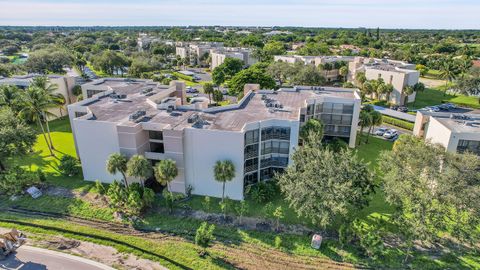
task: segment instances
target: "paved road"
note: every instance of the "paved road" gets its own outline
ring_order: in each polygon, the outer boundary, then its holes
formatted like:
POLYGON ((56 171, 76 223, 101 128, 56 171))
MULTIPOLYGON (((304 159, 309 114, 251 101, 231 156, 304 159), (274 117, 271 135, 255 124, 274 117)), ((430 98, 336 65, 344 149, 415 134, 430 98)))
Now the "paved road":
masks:
POLYGON ((401 112, 387 108, 379 106, 374 105, 373 107, 374 109, 382 114, 400 119, 411 122, 415 122, 415 115, 413 115, 406 113, 401 112))
POLYGON ((6 260, 0 261, 0 269, 17 270, 113 270, 113 268, 107 266, 96 262, 79 257, 71 255, 53 251, 27 246, 21 246, 15 254, 10 254, 6 260))

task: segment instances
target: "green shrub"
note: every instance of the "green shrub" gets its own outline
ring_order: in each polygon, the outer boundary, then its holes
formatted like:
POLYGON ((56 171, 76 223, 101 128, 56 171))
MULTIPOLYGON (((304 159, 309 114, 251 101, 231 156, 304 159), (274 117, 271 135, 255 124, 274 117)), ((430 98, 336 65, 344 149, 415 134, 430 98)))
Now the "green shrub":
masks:
MULTIPOLYGON (((138 215, 142 213, 147 207, 151 207, 154 200, 154 193, 151 189, 142 187, 139 183, 134 183, 130 184, 128 188, 126 188, 118 182, 114 181, 109 187, 106 193, 109 200, 110 207, 115 210, 118 211, 133 215, 138 215)), ((96 188, 101 189, 100 186, 104 187, 98 181, 99 187, 96 182, 96 188)))
POLYGON ((106 193, 106 189, 102 183, 98 180, 96 180, 95 183, 94 190, 100 194, 103 195, 106 193))
POLYGON ((209 196, 205 196, 203 201, 202 204, 203 207, 205 212, 210 212, 211 206, 211 198, 209 196))
POLYGON ((414 123, 402 120, 387 116, 383 115, 382 118, 382 122, 388 124, 396 126, 404 129, 411 130, 413 131, 414 125, 414 123))
POLYGON ((188 81, 192 82, 196 82, 195 81, 192 76, 185 75, 181 73, 177 72, 176 72, 171 73, 177 77, 177 78, 188 81))
POLYGON ((247 198, 248 198, 252 200, 257 203, 264 203, 270 201, 279 193, 279 189, 275 181, 270 181, 266 182, 261 182, 253 185, 247 186, 246 191, 247 198))
POLYGON ((281 240, 280 236, 275 236, 274 245, 275 243, 275 248, 280 249, 282 245, 282 238, 281 240))
POLYGON ((69 155, 65 155, 60 159, 60 163, 58 166, 59 171, 63 174, 61 175, 69 176, 73 176, 79 174, 80 170, 79 163, 77 159, 69 155))
POLYGON ((195 239, 195 244, 201 247, 202 247, 204 251, 214 239, 213 233, 215 229, 215 225, 213 223, 209 226, 207 222, 203 222, 197 230, 196 232, 195 239))
POLYGON ((4 172, 0 174, 0 193, 5 194, 10 196, 15 195, 22 194, 24 190, 31 186, 40 184, 40 180, 38 174, 34 172, 27 171, 19 166, 15 166, 4 172))

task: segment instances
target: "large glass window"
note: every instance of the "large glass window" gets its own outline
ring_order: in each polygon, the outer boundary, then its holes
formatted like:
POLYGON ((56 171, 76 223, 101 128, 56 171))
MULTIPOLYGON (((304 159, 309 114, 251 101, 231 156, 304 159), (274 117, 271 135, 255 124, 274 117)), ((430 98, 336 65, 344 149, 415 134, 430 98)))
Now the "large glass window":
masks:
POLYGON ((259 141, 259 131, 257 130, 250 130, 252 131, 247 131, 245 134, 245 143, 246 145, 256 143, 259 141))
POLYGON ((353 114, 354 105, 350 105, 344 104, 343 107, 343 112, 341 113, 346 114, 353 114))
POLYGON ((286 140, 290 140, 290 128, 288 127, 268 127, 262 129, 262 141, 270 140, 273 139, 286 140))
POLYGON ((251 145, 247 145, 244 150, 244 154, 245 158, 249 158, 258 156, 258 144, 249 144, 251 145))
POLYGON ((253 158, 245 161, 244 165, 245 169, 245 173, 254 171, 258 170, 258 158, 253 158))
POLYGON ((307 115, 311 115, 314 114, 314 104, 308 104, 307 107, 307 115))
POLYGON ((343 112, 343 104, 339 103, 335 103, 334 105, 333 103, 333 108, 332 113, 337 114, 342 114, 343 112))
POLYGON ((244 179, 244 186, 245 186, 257 183, 258 181, 258 175, 255 171, 255 173, 245 174, 244 179))
POLYGON ((457 150, 459 153, 470 152, 474 153, 475 154, 480 155, 480 141, 468 140, 459 140, 459 142, 457 146, 457 150))

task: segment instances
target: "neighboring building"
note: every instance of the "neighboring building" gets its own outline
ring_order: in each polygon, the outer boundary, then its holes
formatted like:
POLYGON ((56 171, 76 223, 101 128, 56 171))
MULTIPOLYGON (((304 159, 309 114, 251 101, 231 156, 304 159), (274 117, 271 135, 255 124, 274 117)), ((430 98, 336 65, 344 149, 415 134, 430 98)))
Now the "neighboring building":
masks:
POLYGON ((414 135, 424 138, 433 143, 441 144, 449 152, 460 152, 470 151, 480 156, 480 114, 466 114, 438 113, 423 111, 418 111, 413 132, 414 135))
POLYGON ((197 42, 195 43, 178 43, 176 47, 176 55, 183 59, 188 57, 191 65, 199 65, 203 66, 208 64, 206 61, 206 55, 209 54, 212 49, 223 48, 223 42, 197 42))
POLYGON ((285 35, 287 35, 294 34, 292 32, 288 31, 283 31, 274 30, 270 31, 262 34, 266 36, 285 35))
POLYGON ((129 156, 136 154, 143 154, 154 164, 160 160, 169 158, 176 161, 179 173, 170 186, 172 191, 184 193, 191 186, 193 194, 221 197, 222 191, 221 183, 215 181, 213 170, 215 163, 220 160, 230 160, 234 163, 236 170, 234 179, 226 185, 225 195, 236 200, 243 199, 245 187, 250 184, 271 179, 276 171, 281 171, 291 163, 291 156, 298 144, 299 129, 303 122, 314 117, 322 120, 325 126, 325 138, 341 138, 354 148, 361 100, 357 90, 352 89, 313 87, 306 86, 274 90, 259 90, 259 85, 246 85, 244 98, 237 104, 208 108, 208 100, 194 100, 187 103, 185 97, 185 86, 183 82, 174 81, 168 86, 160 85, 152 86, 152 81, 138 80, 126 81, 115 86, 108 80, 95 82, 97 88, 109 89, 68 107, 77 151, 82 163, 83 174, 86 180, 93 181, 97 179, 103 182, 111 182, 115 179, 121 179, 121 175, 110 175, 105 169, 106 159, 113 153, 119 152, 129 156))
POLYGON ((210 69, 213 70, 224 62, 226 58, 234 58, 239 59, 243 61, 245 66, 249 66, 257 62, 257 59, 252 56, 253 50, 247 48, 227 47, 222 48, 212 49, 210 54, 211 58, 211 62, 210 69))
POLYGON ((415 101, 416 93, 411 94, 408 97, 402 93, 404 88, 407 86, 412 86, 419 82, 420 73, 414 68, 416 68, 415 64, 406 63, 406 62, 387 59, 379 59, 359 57, 355 57, 354 61, 349 63, 349 73, 348 77, 350 82, 355 82, 356 76, 359 72, 363 72, 368 80, 375 80, 382 78, 386 84, 393 84, 394 90, 390 95, 390 99, 388 102, 399 105, 415 101))
MULTIPOLYGON (((326 63, 333 64, 336 62, 344 62, 347 64, 353 61, 355 57, 349 56, 312 56, 290 55, 278 55, 274 57, 274 61, 281 61, 293 64, 296 63, 302 63, 306 65, 310 64, 316 66, 325 65, 326 63)), ((340 75, 339 73, 339 69, 333 68, 330 70, 323 70, 322 72, 327 81, 333 81, 338 80, 340 75)))
MULTIPOLYGON (((63 96, 67 105, 74 101, 72 90, 76 83, 77 78, 69 76, 55 75, 47 75, 50 83, 56 85, 57 89, 55 93, 63 96)), ((39 74, 30 74, 26 75, 17 76, 9 77, 0 77, 0 85, 14 85, 21 89, 25 89, 29 87, 35 77, 44 76, 39 74)), ((57 109, 52 109, 51 112, 57 116, 62 116, 62 112, 57 109)))

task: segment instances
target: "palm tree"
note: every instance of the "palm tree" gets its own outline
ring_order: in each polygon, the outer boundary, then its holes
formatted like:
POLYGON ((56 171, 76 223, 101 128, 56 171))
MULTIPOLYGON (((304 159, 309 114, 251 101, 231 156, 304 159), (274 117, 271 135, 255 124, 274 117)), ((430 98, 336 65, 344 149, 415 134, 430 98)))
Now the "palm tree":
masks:
POLYGON ((373 81, 365 81, 362 85, 362 89, 365 96, 367 95, 371 95, 370 96, 374 93, 375 89, 375 85, 374 85, 373 81))
POLYGON ((359 140, 358 144, 360 145, 364 127, 366 127, 370 125, 371 120, 371 116, 370 112, 373 111, 373 107, 370 105, 366 105, 360 112, 359 118, 360 132, 359 140))
MULTIPOLYGON (((425 85, 423 83, 419 82, 420 83, 416 83, 413 87, 413 90, 418 94, 419 92, 423 92, 425 89, 425 85)), ((415 103, 417 98, 416 96, 413 103, 413 107, 415 107, 415 103)))
POLYGON ((127 167, 126 174, 131 177, 135 177, 140 178, 141 181, 143 186, 145 179, 151 176, 152 174, 152 167, 150 162, 142 155, 133 155, 129 160, 127 163, 127 167))
POLYGON ((127 158, 123 155, 119 153, 113 153, 108 157, 106 166, 106 170, 111 174, 121 173, 122 175, 125 186, 126 187, 128 188, 128 184, 126 175, 127 167, 127 162, 128 162, 127 158))
POLYGON ((414 89, 413 86, 408 85, 404 87, 402 91, 402 93, 404 96, 405 94, 404 101, 403 105, 407 105, 408 101, 408 96, 409 96, 414 93, 414 89))
POLYGON ((346 66, 342 66, 341 68, 340 66, 339 73, 343 78, 344 82, 348 81, 347 80, 348 71, 348 67, 346 66))
POLYGON ((386 84, 385 89, 386 96, 386 100, 389 104, 390 100, 390 98, 392 91, 393 93, 394 88, 392 84, 386 84))
POLYGON ((1 85, 0 88, 0 106, 6 106, 10 108, 13 112, 17 113, 18 112, 19 94, 18 96, 19 91, 18 87, 17 87, 13 85, 1 85))
MULTIPOLYGON (((49 108, 59 107, 63 106, 64 102, 65 102, 64 97, 58 94, 55 94, 55 92, 58 88, 56 84, 51 84, 46 76, 40 76, 42 77, 37 77, 33 79, 31 86, 39 89, 43 94, 50 104, 49 108)), ((55 149, 52 142, 49 125, 49 116, 55 116, 52 114, 47 112, 47 110, 43 110, 43 117, 46 124, 47 132, 50 143, 52 149, 55 149)))
POLYGON ((170 183, 178 174, 178 170, 176 166, 176 162, 174 160, 170 159, 165 159, 167 160, 160 160, 154 168, 154 174, 156 179, 159 183, 163 185, 167 185, 167 187, 170 193, 171 193, 170 183))
POLYGON ((376 126, 380 125, 382 122, 382 114, 377 111, 371 111, 370 113, 369 111, 370 117, 369 126, 369 130, 367 134, 366 143, 368 144, 370 133, 371 133, 373 128, 376 126))
POLYGON ((31 122, 37 122, 41 130, 51 155, 55 156, 52 150, 51 141, 48 140, 46 134, 45 129, 42 123, 46 115, 51 114, 48 109, 53 107, 50 97, 44 94, 44 92, 35 87, 30 87, 22 92, 21 99, 21 106, 20 115, 25 119, 31 122))
POLYGON ((235 176, 235 167, 232 161, 228 160, 223 160, 225 161, 217 161, 214 167, 214 176, 216 181, 221 182, 223 183, 222 194, 222 203, 224 202, 225 184, 227 182, 232 180, 235 176))
POLYGON ((445 88, 444 95, 445 97, 448 87, 448 83, 453 81, 457 76, 457 75, 454 64, 453 63, 451 60, 448 60, 444 62, 441 68, 440 78, 445 79, 445 88))
POLYGON ((207 94, 208 94, 209 100, 210 105, 211 103, 211 95, 212 95, 214 91, 214 87, 212 83, 205 83, 203 87, 204 93, 207 94))

